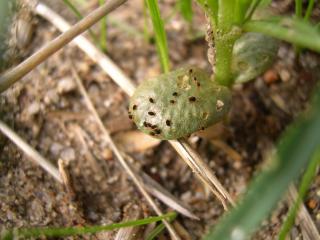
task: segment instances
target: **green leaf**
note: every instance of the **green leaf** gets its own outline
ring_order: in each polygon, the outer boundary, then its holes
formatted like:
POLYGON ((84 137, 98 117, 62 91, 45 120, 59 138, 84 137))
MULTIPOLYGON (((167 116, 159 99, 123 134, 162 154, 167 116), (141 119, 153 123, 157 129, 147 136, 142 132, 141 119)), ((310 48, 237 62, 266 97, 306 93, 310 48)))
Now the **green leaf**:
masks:
POLYGON ((291 208, 286 219, 281 228, 279 236, 279 240, 285 240, 287 235, 294 224, 297 213, 301 205, 314 178, 316 174, 318 165, 320 164, 320 150, 319 148, 313 156, 311 161, 308 166, 308 167, 303 176, 300 184, 298 197, 295 202, 293 206, 291 208))
POLYGON ((153 24, 153 28, 155 33, 155 37, 159 56, 164 72, 168 72, 169 70, 169 57, 168 52, 167 39, 162 18, 161 18, 159 9, 158 4, 156 0, 146 0, 147 2, 147 6, 149 10, 151 18, 153 24))
POLYGON ((181 13, 181 14, 184 18, 186 21, 191 22, 193 17, 192 2, 192 0, 179 0, 178 5, 179 5, 179 9, 181 13))
POLYGON ((315 1, 313 0, 309 0, 308 6, 304 17, 304 20, 307 20, 305 21, 309 20, 310 17, 312 13, 314 7, 315 1))
POLYGON ((176 217, 176 212, 171 212, 161 216, 153 217, 137 220, 118 223, 102 226, 77 227, 52 227, 38 228, 20 229, 16 229, 8 230, 0 234, 0 239, 4 240, 32 238, 37 238, 41 236, 50 237, 59 237, 72 236, 82 234, 92 234, 103 231, 109 231, 121 228, 128 227, 139 226, 148 224, 160 221, 164 219, 170 220, 176 217))
POLYGON ((308 48, 315 51, 320 52, 320 33, 318 32, 316 27, 312 25, 308 22, 302 20, 290 18, 271 18, 273 19, 254 21, 248 21, 245 25, 244 23, 243 29, 250 32, 258 32, 280 39, 302 47, 308 48))
POLYGON ((301 18, 302 16, 302 7, 303 3, 302 5, 302 0, 295 0, 295 14, 297 18, 301 18))
POLYGON ((246 14, 247 11, 250 6, 251 0, 236 0, 235 11, 235 19, 236 23, 240 25, 244 21, 246 14))
MULTIPOLYGON (((157 227, 152 230, 146 238, 146 240, 151 240, 155 239, 158 235, 160 235, 165 228, 165 226, 163 222, 161 223, 160 223, 157 227)), ((171 218, 169 222, 171 222, 175 220, 176 216, 175 216, 171 218)))
POLYGON ((306 167, 310 161, 312 155, 320 143, 320 91, 318 89, 311 108, 298 119, 294 124, 289 127, 277 145, 277 153, 272 157, 267 169, 258 175, 249 186, 246 194, 240 202, 238 206, 226 215, 219 223, 204 239, 228 240, 233 239, 247 239, 254 230, 258 227, 262 220, 268 216, 286 191, 290 183, 298 177, 302 169, 306 167))

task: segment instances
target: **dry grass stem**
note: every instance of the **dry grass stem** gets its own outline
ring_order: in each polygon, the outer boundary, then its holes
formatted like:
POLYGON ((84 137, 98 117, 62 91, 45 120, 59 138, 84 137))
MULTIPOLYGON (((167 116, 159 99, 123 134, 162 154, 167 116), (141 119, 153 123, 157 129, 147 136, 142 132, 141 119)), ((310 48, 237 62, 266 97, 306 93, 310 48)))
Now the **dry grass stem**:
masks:
POLYGON ((66 168, 67 168, 65 161, 61 159, 59 159, 58 162, 58 168, 62 178, 63 184, 64 185, 66 190, 69 195, 70 198, 73 202, 76 198, 76 194, 72 184, 71 177, 69 173, 66 168))
POLYGON ((39 165, 46 171, 55 178, 58 182, 63 183, 61 176, 58 169, 50 162, 39 154, 39 153, 26 142, 11 129, 3 122, 0 119, 0 131, 19 147, 27 156, 37 164, 39 165))
MULTIPOLYGON (((138 239, 139 230, 141 230, 141 227, 129 227, 125 228, 121 228, 117 233, 114 239, 115 240, 131 240, 138 239)), ((125 214, 123 221, 136 220, 142 217, 142 210, 140 206, 135 204, 130 204, 126 206, 124 210, 125 214)))
MULTIPOLYGON (((178 199, 174 196, 158 183, 145 173, 141 171, 138 172, 135 168, 134 171, 135 171, 137 176, 141 177, 140 181, 144 182, 145 184, 146 190, 152 195, 157 198, 165 204, 183 215, 192 219, 197 220, 201 220, 195 215, 194 215, 188 207, 178 199)), ((123 156, 129 160, 127 161, 134 161, 132 158, 125 153, 123 153, 123 156)))
MULTIPOLYGON (((82 35, 73 39, 72 43, 74 43, 82 50, 94 61, 119 85, 121 89, 127 93, 128 95, 132 95, 135 89, 135 87, 131 80, 127 77, 115 63, 103 53, 93 44, 86 38, 82 35)), ((62 32, 67 32, 72 26, 59 15, 50 9, 50 8, 43 4, 39 3, 35 9, 36 13, 46 19, 50 22, 62 32)))
MULTIPOLYGON (((301 205, 298 211, 297 216, 296 223, 299 224, 303 233, 304 237, 303 239, 308 240, 320 239, 320 236, 316 226, 305 206, 306 205, 302 204, 301 205)), ((289 188, 289 190, 287 198, 289 205, 293 205, 298 197, 298 193, 296 187, 292 184, 289 188)))
MULTIPOLYGON (((116 158, 129 176, 130 176, 137 187, 141 193, 146 199, 150 205, 159 216, 164 214, 157 205, 146 190, 144 185, 139 179, 131 168, 127 163, 123 157, 120 151, 111 137, 110 134, 103 124, 101 119, 98 114, 85 89, 83 85, 79 76, 73 66, 72 68, 72 72, 81 93, 84 98, 85 103, 87 107, 93 115, 95 121, 99 127, 105 139, 108 143, 114 154, 115 154, 116 158)), ((172 238, 177 240, 181 238, 177 234, 174 229, 168 221, 162 220, 169 232, 172 238)))
MULTIPOLYGON (((135 87, 133 83, 114 62, 110 60, 107 56, 102 53, 88 40, 84 36, 79 36, 72 41, 81 49, 104 70, 113 80, 117 84, 130 96, 133 94, 135 87)), ((199 157, 195 161, 194 156, 199 156, 190 146, 188 151, 178 151, 182 158, 197 174, 202 181, 210 188, 214 195, 221 201, 225 208, 227 208, 227 205, 224 199, 228 200, 230 203, 234 203, 227 192, 219 182, 214 176, 210 169, 201 167, 205 165, 204 161, 199 157), (194 162, 196 164, 201 163, 201 166, 192 167, 194 162), (206 174, 202 176, 202 174, 206 174)), ((39 4, 36 10, 37 14, 48 20, 50 22, 62 32, 67 31, 71 26, 61 17, 43 4, 39 4)), ((184 149, 188 144, 184 142, 184 147, 180 142, 174 141, 169 141, 172 146, 176 149, 184 149)))
MULTIPOLYGON (((125 0, 110 0, 100 7, 95 10, 83 19, 78 22, 71 28, 52 41, 21 63, 16 67, 4 73, 0 78, 0 92, 3 92, 5 90, 18 80, 24 76, 49 57, 67 44, 73 39, 88 29, 97 22, 103 17, 127 1, 125 0)), ((37 11, 41 12, 41 7, 45 5, 39 4, 37 7, 37 11)))

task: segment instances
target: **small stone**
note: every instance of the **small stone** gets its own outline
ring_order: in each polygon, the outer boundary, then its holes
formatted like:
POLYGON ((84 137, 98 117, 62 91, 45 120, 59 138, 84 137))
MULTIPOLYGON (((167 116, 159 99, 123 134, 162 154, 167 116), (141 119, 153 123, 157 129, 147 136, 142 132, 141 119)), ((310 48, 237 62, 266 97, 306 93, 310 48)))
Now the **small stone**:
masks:
POLYGON ((69 147, 67 148, 66 148, 63 150, 62 151, 60 155, 60 156, 63 160, 70 161, 76 160, 75 159, 75 152, 73 148, 69 147))
POLYGON ((222 110, 224 106, 224 102, 220 101, 222 100, 217 100, 216 105, 216 107, 217 111, 221 111, 222 110))
POLYGON ((31 116, 36 114, 39 113, 40 109, 40 105, 39 102, 34 101, 34 102, 29 105, 27 111, 30 116, 31 114, 31 116))
POLYGON ((50 150, 51 154, 55 155, 53 156, 58 156, 63 148, 63 146, 59 143, 55 142, 51 145, 50 150))
POLYGON ((283 82, 285 82, 289 81, 291 76, 289 71, 285 69, 282 69, 279 73, 280 77, 283 82))
POLYGON ((52 90, 49 90, 46 94, 44 98, 44 101, 46 105, 49 105, 53 103, 55 104, 58 103, 59 99, 59 95, 57 93, 55 89, 50 89, 52 90))
POLYGON ((308 202, 308 207, 311 209, 315 209, 317 206, 317 201, 314 199, 310 199, 308 202))
POLYGON ((272 69, 269 70, 264 73, 263 78, 265 82, 265 83, 270 84, 271 84, 278 81, 279 79, 279 77, 276 71, 272 69))
POLYGON ((72 92, 74 89, 75 91, 76 85, 74 81, 71 77, 67 77, 65 78, 64 78, 60 80, 59 81, 57 88, 58 88, 58 91, 60 94, 72 92))

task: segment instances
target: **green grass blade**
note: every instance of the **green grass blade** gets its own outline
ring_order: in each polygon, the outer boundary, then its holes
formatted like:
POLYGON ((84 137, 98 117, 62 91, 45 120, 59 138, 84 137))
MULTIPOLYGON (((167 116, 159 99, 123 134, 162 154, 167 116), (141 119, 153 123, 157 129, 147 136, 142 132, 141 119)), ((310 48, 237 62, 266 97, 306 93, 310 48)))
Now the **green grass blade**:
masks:
POLYGON ((192 22, 193 16, 192 4, 192 0, 179 0, 177 4, 178 4, 180 12, 184 19, 188 22, 192 22))
POLYGON ((277 154, 274 155, 265 170, 257 176, 249 186, 246 194, 235 209, 231 210, 205 238, 207 240, 215 239, 219 240, 240 239, 248 239, 251 233, 258 227, 262 220, 268 216, 286 191, 290 183, 298 177, 302 169, 306 167, 309 163, 312 155, 319 146, 320 140, 320 90, 318 90, 313 101, 312 107, 287 129, 277 146, 277 154))
POLYGON ((316 27, 305 21, 296 19, 288 18, 277 18, 275 19, 264 20, 258 21, 249 21, 243 26, 244 30, 251 32, 258 32, 280 39, 302 47, 308 48, 315 51, 320 52, 320 35, 316 28, 316 27))
POLYGON ((259 6, 262 2, 262 0, 254 0, 254 2, 253 0, 246 16, 245 22, 249 21, 252 17, 254 13, 259 6))
POLYGON ((161 18, 157 0, 146 0, 149 11, 153 25, 154 33, 155 31, 155 36, 158 52, 162 67, 164 72, 168 72, 169 70, 169 60, 168 49, 166 33, 165 33, 163 21, 161 18))
POLYGON ((309 0, 309 1, 306 12, 304 18, 304 20, 308 21, 310 18, 314 7, 315 1, 313 0, 309 0))
MULTIPOLYGON (((165 226, 162 221, 155 229, 153 229, 147 237, 146 240, 151 240, 155 239, 158 235, 160 235, 163 230, 165 229, 165 226)), ((170 222, 174 221, 177 215, 177 214, 171 218, 169 222, 170 222)))
POLYGON ((302 0, 295 0, 295 16, 298 18, 302 18, 302 0))
MULTIPOLYGON (((70 9, 76 16, 79 20, 83 18, 83 15, 81 13, 73 3, 69 0, 63 0, 63 1, 67 7, 71 8, 70 9)), ((96 35, 95 35, 91 29, 88 30, 89 34, 93 40, 96 44, 98 43, 98 39, 96 35)))
POLYGON ((290 210, 288 215, 286 219, 281 228, 279 236, 279 240, 285 240, 287 235, 294 224, 296 216, 300 206, 301 205, 314 178, 316 174, 317 168, 317 167, 320 163, 320 149, 318 149, 312 158, 311 162, 309 164, 307 169, 304 174, 302 178, 301 184, 300 184, 298 197, 290 210))
POLYGON ((143 2, 143 16, 144 20, 143 29, 144 37, 146 42, 149 43, 151 39, 151 35, 149 29, 148 19, 149 19, 148 11, 147 0, 142 0, 143 2))
POLYGON ((161 216, 151 217, 143 219, 112 224, 104 226, 77 227, 66 227, 58 228, 60 227, 35 228, 23 229, 7 230, 4 234, 0 236, 2 240, 10 240, 20 238, 18 239, 25 238, 37 238, 42 236, 49 237, 61 237, 72 236, 82 234, 92 234, 103 231, 109 231, 121 228, 128 227, 139 226, 148 224, 166 219, 170 220, 176 217, 176 212, 171 212, 161 216))
POLYGON ((72 2, 68 0, 63 0, 63 1, 65 4, 66 5, 69 7, 72 12, 76 15, 78 19, 82 19, 83 17, 81 13, 80 12, 72 2))
MULTIPOLYGON (((104 17, 100 20, 100 46, 101 50, 105 51, 107 50, 107 46, 106 42, 107 38, 107 20, 106 16, 104 17)), ((99 0, 99 5, 101 6, 105 4, 106 0, 99 0)))
POLYGON ((236 0, 235 7, 235 22, 239 25, 241 25, 245 19, 246 13, 247 11, 250 6, 251 0, 236 0))

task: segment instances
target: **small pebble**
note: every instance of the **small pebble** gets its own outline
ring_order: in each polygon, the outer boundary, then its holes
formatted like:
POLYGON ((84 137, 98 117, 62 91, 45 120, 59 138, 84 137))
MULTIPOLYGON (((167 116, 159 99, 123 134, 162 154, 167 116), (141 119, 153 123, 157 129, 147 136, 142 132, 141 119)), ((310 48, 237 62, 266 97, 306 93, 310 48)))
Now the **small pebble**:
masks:
POLYGON ((65 148, 64 151, 63 149, 60 155, 60 157, 64 160, 68 161, 72 161, 75 160, 75 150, 73 148, 67 147, 69 148, 65 148))
POLYGON ((280 77, 283 82, 285 82, 289 81, 291 76, 288 70, 284 69, 282 69, 279 73, 280 77))
POLYGON ((308 202, 308 207, 311 209, 315 209, 317 206, 317 201, 314 199, 310 199, 308 202))
POLYGON ((33 102, 29 105, 27 110, 29 115, 33 115, 37 114, 40 110, 40 106, 39 102, 33 101, 35 102, 33 102))
POLYGON ((270 84, 271 84, 278 81, 279 79, 279 77, 276 71, 272 69, 269 70, 264 73, 263 78, 265 82, 265 83, 270 84))
POLYGON ((60 80, 59 79, 58 86, 58 91, 60 94, 72 92, 74 89, 75 91, 76 85, 74 81, 71 77, 67 77, 65 78, 64 78, 60 80))

